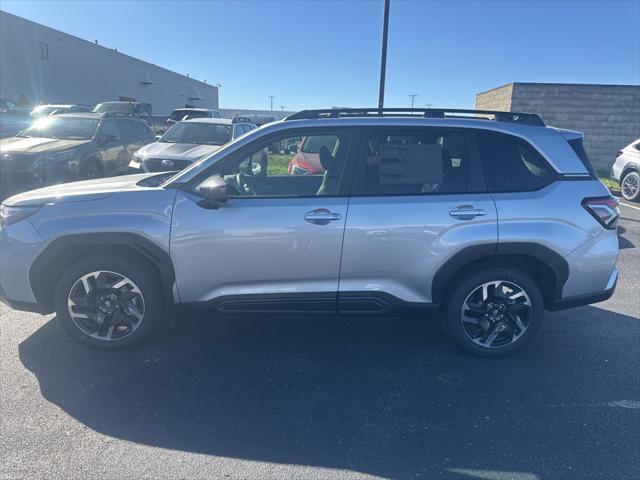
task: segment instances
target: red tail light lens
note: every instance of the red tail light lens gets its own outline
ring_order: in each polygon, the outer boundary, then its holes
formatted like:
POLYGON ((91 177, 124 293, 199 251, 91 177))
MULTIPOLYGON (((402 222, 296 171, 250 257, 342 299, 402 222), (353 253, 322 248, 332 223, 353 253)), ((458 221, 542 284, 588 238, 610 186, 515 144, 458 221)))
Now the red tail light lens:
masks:
POLYGON ((611 196, 607 197, 585 198, 582 202, 583 207, 606 229, 613 229, 617 228, 617 223, 619 216, 619 208, 618 210, 619 199, 611 196))

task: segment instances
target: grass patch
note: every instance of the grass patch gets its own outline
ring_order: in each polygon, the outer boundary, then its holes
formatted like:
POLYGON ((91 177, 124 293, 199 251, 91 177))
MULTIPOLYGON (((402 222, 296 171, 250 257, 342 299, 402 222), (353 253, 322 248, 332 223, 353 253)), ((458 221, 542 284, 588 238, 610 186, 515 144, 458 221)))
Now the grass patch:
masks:
POLYGON ((268 164, 267 169, 268 171, 268 175, 288 175, 288 165, 293 156, 292 154, 275 154, 269 153, 268 158, 268 164))
POLYGON ((609 171, 604 169, 598 169, 596 172, 599 177, 599 180, 611 191, 619 191, 620 189, 619 183, 609 177, 609 171))
POLYGON ((619 184, 615 181, 607 177, 600 176, 599 178, 600 180, 609 190, 614 191, 618 191, 621 189, 620 188, 619 184))

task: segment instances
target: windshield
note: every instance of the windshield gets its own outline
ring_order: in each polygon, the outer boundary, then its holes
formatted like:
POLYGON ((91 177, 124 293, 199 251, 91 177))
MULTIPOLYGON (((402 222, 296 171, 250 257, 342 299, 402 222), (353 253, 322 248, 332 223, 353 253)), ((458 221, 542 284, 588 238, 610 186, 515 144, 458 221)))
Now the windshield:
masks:
POLYGON ((171 114, 169 119, 177 121, 183 120, 186 115, 189 118, 204 118, 208 117, 207 112, 203 111, 184 109, 179 110, 174 110, 171 114))
POLYGON ((326 146, 329 150, 329 151, 333 153, 336 146, 337 140, 338 140, 336 136, 310 136, 305 139, 301 148, 301 151, 305 153, 319 153, 319 151, 322 146, 326 146))
POLYGON ((158 141, 170 143, 186 143, 212 145, 222 145, 228 143, 232 137, 232 126, 228 125, 205 123, 183 122, 177 124, 165 133, 165 135, 158 141))
POLYGON ((45 117, 45 118, 35 121, 32 126, 23 131, 17 136, 24 137, 34 137, 64 139, 73 139, 86 140, 91 139, 94 135, 99 123, 99 119, 85 118, 59 117, 45 117))
POLYGON ((93 112, 98 113, 116 112, 119 113, 132 113, 134 110, 134 105, 127 103, 100 103, 94 108, 93 112))
POLYGON ((32 116, 37 117, 47 116, 55 110, 64 109, 64 107, 52 106, 46 105, 48 106, 40 106, 35 108, 31 113, 32 116))

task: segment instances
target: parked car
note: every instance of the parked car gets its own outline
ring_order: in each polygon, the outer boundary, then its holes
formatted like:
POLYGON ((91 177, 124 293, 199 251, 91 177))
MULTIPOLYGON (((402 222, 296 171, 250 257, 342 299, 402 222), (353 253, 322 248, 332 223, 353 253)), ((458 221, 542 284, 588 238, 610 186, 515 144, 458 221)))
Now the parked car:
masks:
POLYGON ((40 105, 36 107, 32 110, 30 114, 33 118, 37 119, 43 117, 56 114, 65 113, 91 112, 92 108, 88 105, 80 104, 48 104, 44 105, 40 105))
POLYGON ((303 175, 324 173, 324 169, 320 161, 319 152, 322 147, 326 146, 332 154, 335 154, 337 146, 336 140, 334 136, 315 136, 311 137, 305 137, 300 144, 300 148, 295 151, 296 155, 291 160, 288 167, 288 171, 290 175, 303 175))
POLYGON ((172 171, 180 170, 189 166, 194 162, 213 153, 232 140, 256 128, 253 124, 242 121, 218 118, 196 118, 178 122, 155 142, 145 146, 135 153, 130 164, 131 172, 149 172, 172 171))
POLYGON ((203 118, 222 118, 222 117, 219 111, 210 109, 186 107, 173 110, 166 121, 166 127, 167 129, 171 127, 181 120, 203 118))
POLYGON ((3 198, 11 194, 49 185, 81 179, 89 179, 126 173, 133 153, 141 147, 154 140, 155 136, 146 123, 135 118, 121 117, 110 114, 80 113, 71 113, 45 117, 36 121, 31 126, 12 138, 0 140, 0 194, 3 198))
POLYGON ((439 310, 449 336, 468 352, 489 357, 511 353, 531 341, 542 322, 544 310, 557 310, 606 300, 613 294, 618 276, 617 199, 611 197, 582 152, 582 133, 546 127, 537 115, 494 111, 491 122, 473 115, 481 112, 425 110, 425 117, 415 115, 418 110, 370 110, 303 111, 250 133, 179 173, 145 174, 67 184, 17 195, 3 202, 0 235, 0 293, 11 307, 48 314, 54 312, 66 331, 78 341, 96 348, 113 349, 143 341, 180 305, 209 306, 226 313, 314 313, 373 316, 394 311, 432 312, 439 310), (336 149, 319 148, 324 174, 288 175, 288 155, 269 153, 268 145, 294 138, 335 136, 336 149))
POLYGON ((612 167, 611 174, 611 178, 618 182, 621 188, 621 192, 624 198, 630 201, 640 201, 640 138, 625 147, 621 150, 617 152, 616 159, 612 167))
POLYGON ((13 136, 20 131, 29 126, 32 120, 28 111, 22 108, 15 102, 9 99, 0 97, 0 139, 13 136))
POLYGON ((152 115, 152 107, 149 103, 130 101, 110 101, 97 104, 92 111, 98 113, 114 113, 124 115, 128 115, 139 118, 145 121, 154 132, 158 133, 165 129, 159 119, 152 115))

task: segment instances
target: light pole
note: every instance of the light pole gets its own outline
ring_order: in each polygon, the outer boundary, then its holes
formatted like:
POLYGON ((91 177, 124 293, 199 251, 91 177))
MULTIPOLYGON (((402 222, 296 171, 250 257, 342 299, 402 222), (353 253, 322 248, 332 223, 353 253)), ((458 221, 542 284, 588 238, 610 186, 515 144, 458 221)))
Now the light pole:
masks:
POLYGON ((385 0, 384 5, 383 30, 382 46, 381 65, 380 74, 379 95, 378 108, 384 108, 384 92, 385 86, 386 66, 387 46, 388 30, 389 12, 390 0, 385 0))
POLYGON ((271 95, 267 97, 270 99, 270 111, 274 112, 273 111, 273 101, 276 97, 271 95))
POLYGON ((286 107, 287 106, 283 106, 281 105, 280 107, 282 112, 284 112, 284 111, 286 107))
POLYGON ((424 105, 428 108, 430 108, 434 105, 430 103, 428 103, 424 105))
POLYGON ((410 94, 407 96, 411 97, 411 107, 412 111, 414 107, 414 101, 416 96, 417 98, 418 94, 410 94))

